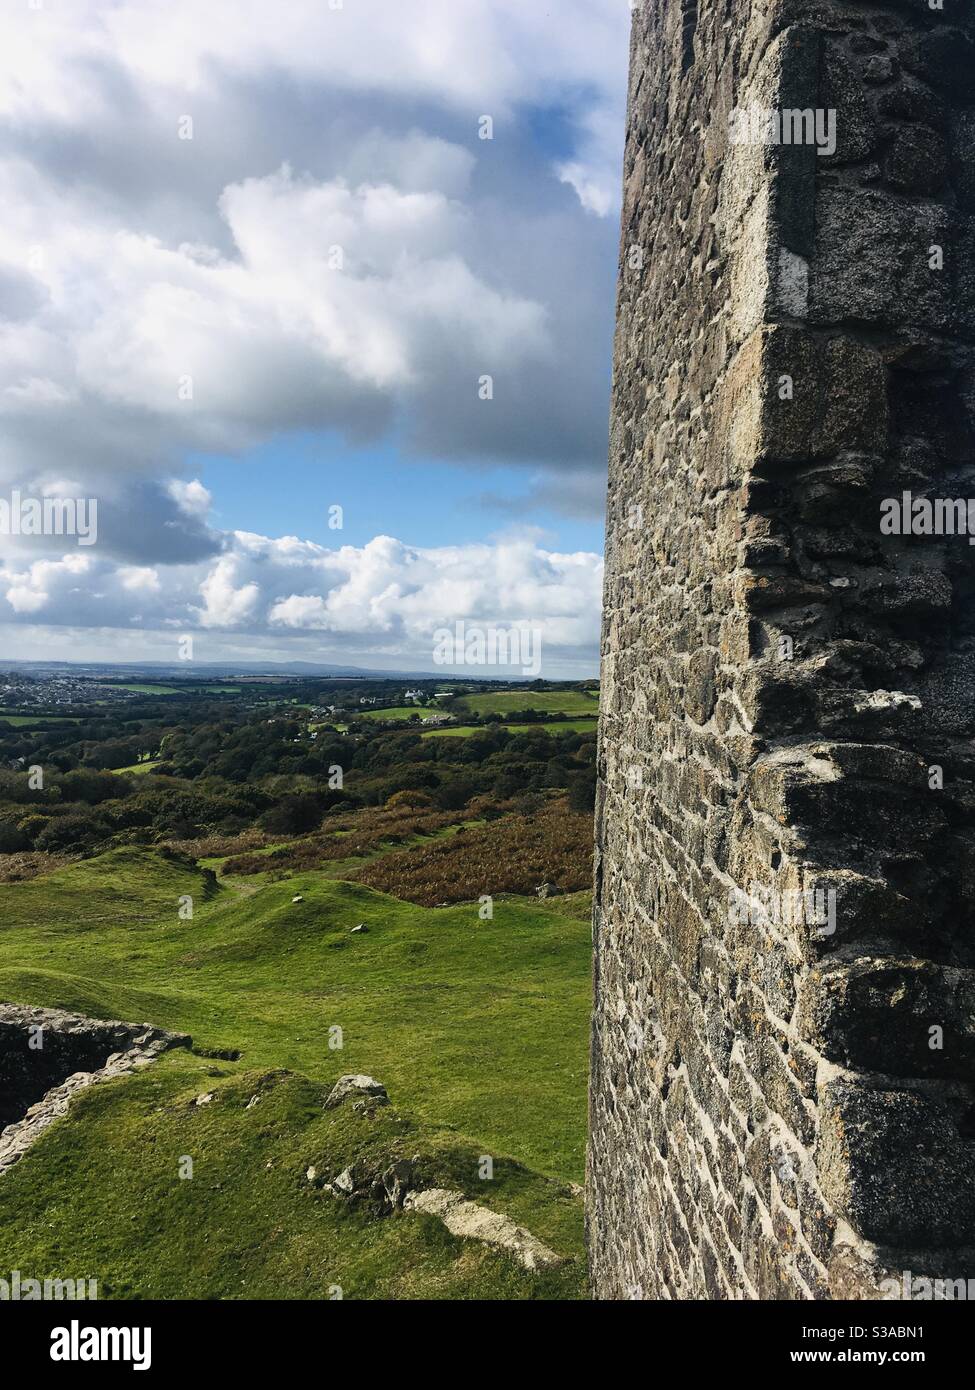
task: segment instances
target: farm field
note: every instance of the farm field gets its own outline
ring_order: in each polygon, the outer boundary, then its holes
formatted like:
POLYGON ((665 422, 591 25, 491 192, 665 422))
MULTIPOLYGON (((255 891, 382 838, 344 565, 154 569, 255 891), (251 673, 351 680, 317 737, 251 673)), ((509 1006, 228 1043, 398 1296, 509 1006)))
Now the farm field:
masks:
MULTIPOLYGON (((562 720, 554 723, 510 724, 500 725, 513 734, 541 731, 554 736, 563 733, 596 733, 596 716, 588 719, 562 720)), ((484 733, 489 726, 482 725, 478 726, 463 725, 436 728, 423 732, 422 738, 450 737, 466 738, 479 733, 484 733)))
POLYGON ((234 686, 211 684, 190 687, 136 682, 127 683, 111 682, 111 688, 122 689, 135 693, 154 695, 164 695, 202 693, 227 693, 240 694, 240 686, 234 686))
POLYGON ((544 714, 598 715, 598 695, 579 690, 553 691, 522 691, 494 692, 465 696, 459 702, 460 708, 483 716, 489 714, 505 715, 530 708, 544 714))

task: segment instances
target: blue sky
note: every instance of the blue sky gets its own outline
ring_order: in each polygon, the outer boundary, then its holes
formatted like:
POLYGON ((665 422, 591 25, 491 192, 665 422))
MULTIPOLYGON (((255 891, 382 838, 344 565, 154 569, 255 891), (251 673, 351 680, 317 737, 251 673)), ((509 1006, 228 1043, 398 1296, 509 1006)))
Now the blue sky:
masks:
POLYGON ((271 536, 299 535, 329 547, 339 539, 329 524, 329 508, 337 503, 343 507, 342 542, 361 546, 377 534, 395 535, 417 547, 470 543, 521 526, 539 530, 553 549, 600 551, 603 543, 603 517, 597 509, 587 516, 569 516, 543 501, 532 501, 530 475, 514 465, 475 469, 446 462, 404 458, 395 438, 359 448, 326 433, 277 437, 237 458, 199 455, 189 457, 188 464, 213 495, 212 520, 224 531, 261 529, 271 536), (268 477, 274 477, 275 487, 268 489, 268 477))
POLYGON ((543 635, 545 674, 586 675, 597 666, 604 484, 630 0, 564 0, 558 7, 512 0, 339 0, 251 6, 244 26, 235 0, 79 0, 63 5, 0 14, 0 196, 12 211, 0 232, 1 405, 0 492, 96 500, 98 544, 83 548, 62 537, 0 536, 0 639, 10 656, 170 660, 178 636, 193 632, 201 659, 338 660, 379 667, 428 665, 433 634, 446 623, 529 626, 543 635), (328 525, 331 506, 342 507, 342 529, 328 525))

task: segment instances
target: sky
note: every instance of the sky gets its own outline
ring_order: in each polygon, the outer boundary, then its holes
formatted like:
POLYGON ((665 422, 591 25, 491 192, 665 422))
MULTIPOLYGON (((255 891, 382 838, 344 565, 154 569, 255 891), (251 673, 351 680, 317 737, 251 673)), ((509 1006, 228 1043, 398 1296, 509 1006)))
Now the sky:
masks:
POLYGON ((435 634, 462 621, 470 631, 512 627, 537 633, 547 677, 593 675, 598 664, 603 512, 630 0, 109 0, 0 0, 0 659, 173 662, 187 633, 197 661, 335 661, 380 669, 434 670, 435 634), (97 505, 95 537, 28 533, 27 498, 97 505))

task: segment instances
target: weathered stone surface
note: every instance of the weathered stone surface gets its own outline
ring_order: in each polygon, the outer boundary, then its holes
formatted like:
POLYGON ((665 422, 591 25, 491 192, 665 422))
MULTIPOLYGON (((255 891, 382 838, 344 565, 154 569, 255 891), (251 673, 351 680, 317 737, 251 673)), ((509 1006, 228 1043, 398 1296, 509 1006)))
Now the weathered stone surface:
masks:
POLYGON ((389 1104, 389 1098, 385 1087, 373 1078, 362 1074, 349 1074, 339 1078, 326 1099, 324 1109, 333 1108, 341 1104, 350 1096, 365 1098, 375 1106, 389 1104))
POLYGON ((879 504, 908 490, 928 498, 975 497, 975 22, 971 5, 953 6, 949 22, 922 0, 851 6, 838 0, 733 0, 719 8, 664 1, 635 6, 611 431, 594 916, 595 970, 587 1224, 594 1291, 599 1298, 876 1298, 890 1270, 975 1276, 975 549, 962 537, 882 534, 879 504), (836 110, 836 149, 731 142, 731 111, 756 103, 769 110, 836 110), (815 917, 816 894, 832 905, 822 924, 815 917))
POLYGON ((452 1234, 461 1238, 476 1240, 489 1245, 513 1257, 526 1269, 535 1270, 556 1267, 566 1262, 530 1232, 510 1219, 469 1200, 461 1192, 444 1189, 429 1189, 409 1194, 405 1200, 405 1210, 438 1217, 452 1234))
POLYGON ((171 1033, 148 1024, 96 1020, 62 1011, 0 1003, 0 1123, 7 1125, 0 1132, 0 1174, 19 1160, 45 1129, 68 1111, 71 1100, 87 1087, 130 1074, 148 1065, 167 1050, 192 1044, 188 1035, 171 1033))
POLYGON ((951 1098, 913 1090, 880 1088, 868 1083, 836 1080, 824 1088, 818 1166, 825 1199, 865 1238, 880 1245, 928 1248, 971 1247, 975 1242, 975 1167, 972 1163, 972 1141, 959 1133, 959 1121, 969 1106, 964 1093, 951 1098))

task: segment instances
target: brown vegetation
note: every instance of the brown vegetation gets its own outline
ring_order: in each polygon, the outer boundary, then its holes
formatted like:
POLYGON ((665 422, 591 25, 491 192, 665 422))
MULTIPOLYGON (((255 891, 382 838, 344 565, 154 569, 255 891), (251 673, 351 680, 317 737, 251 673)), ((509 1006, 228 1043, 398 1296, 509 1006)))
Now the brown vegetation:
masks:
POLYGON ((281 868, 303 871, 315 868, 324 863, 372 854, 385 845, 401 843, 417 835, 430 835, 474 816, 474 810, 459 812, 434 810, 416 810, 402 806, 362 809, 352 815, 330 816, 325 823, 328 828, 281 846, 268 853, 246 853, 229 858, 223 866, 224 874, 247 875, 281 868))
POLYGON ((590 888, 592 879, 592 816, 572 812, 562 798, 529 815, 509 815, 490 823, 460 830, 429 845, 383 855, 354 872, 353 878, 367 886, 427 907, 474 900, 485 894, 530 894, 543 882, 550 881, 566 893, 590 888))
POLYGON ((19 852, 7 854, 0 854, 0 883, 13 883, 25 881, 52 872, 70 862, 74 856, 39 852, 19 852))

